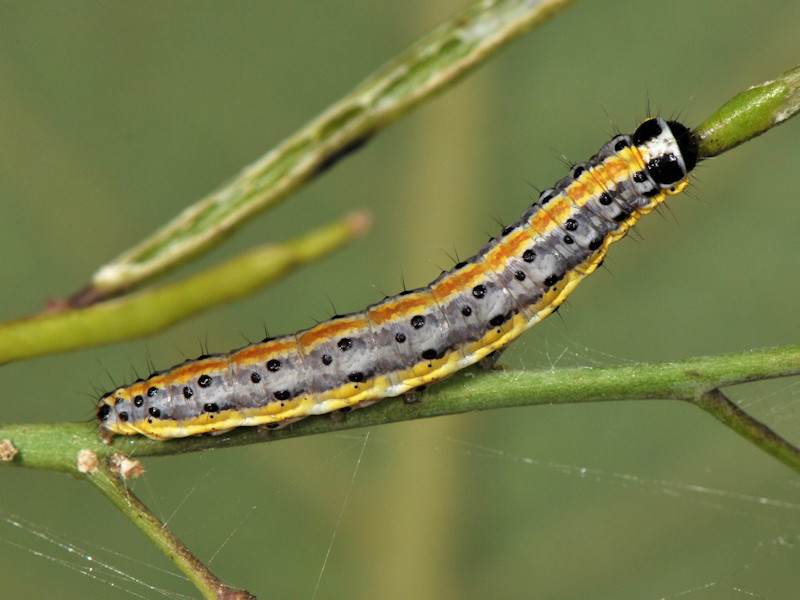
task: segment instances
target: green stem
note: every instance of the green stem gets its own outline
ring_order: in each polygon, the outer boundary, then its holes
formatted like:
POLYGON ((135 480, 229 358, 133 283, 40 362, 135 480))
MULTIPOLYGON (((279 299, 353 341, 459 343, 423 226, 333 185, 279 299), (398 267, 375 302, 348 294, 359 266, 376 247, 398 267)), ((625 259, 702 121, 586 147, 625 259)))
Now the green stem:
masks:
POLYGON ((715 389, 697 398, 693 403, 711 414, 720 421, 745 438, 795 471, 800 473, 800 449, 787 442, 769 427, 753 418, 731 401, 719 390, 715 389))
POLYGON ((362 234, 369 222, 363 214, 357 214, 287 242, 259 247, 193 276, 126 296, 87 307, 47 313, 0 324, 0 364, 17 360, 142 337, 158 332, 194 314, 250 294, 301 265, 317 260, 362 234))
POLYGON ((445 89, 512 41, 564 9, 576 0, 492 0, 481 0, 444 23, 360 84, 353 91, 222 187, 186 210, 151 236, 99 270, 92 279, 92 287, 108 296, 143 282, 210 248, 255 214, 275 204, 328 168, 348 153, 360 147, 377 132, 395 122, 417 105, 445 89))
POLYGON ((700 158, 713 157, 763 133, 800 112, 800 66, 796 66, 783 73, 776 79, 754 87, 740 93, 726 103, 706 120, 695 132, 700 139, 700 158))
POLYGON ((43 425, 0 425, 0 439, 9 438, 20 453, 8 465, 64 470, 64 457, 75 457, 79 449, 86 447, 106 458, 118 452, 139 457, 176 454, 213 448, 230 447, 436 416, 499 408, 619 400, 663 399, 682 400, 696 404, 748 439, 800 473, 800 464, 785 460, 790 443, 782 441, 783 447, 777 454, 775 438, 753 435, 753 419, 741 411, 734 413, 728 405, 713 401, 716 397, 710 394, 718 388, 754 381, 800 374, 800 345, 665 363, 657 363, 597 369, 567 369, 555 371, 531 371, 487 372, 475 369, 459 373, 446 382, 427 390, 419 403, 408 404, 401 398, 385 400, 371 407, 344 415, 311 417, 283 429, 266 432, 258 428, 242 427, 227 434, 211 437, 192 437, 161 442, 139 437, 117 437, 110 446, 103 445, 98 437, 95 423, 78 423, 43 425))
POLYGON ((246 591, 232 588, 222 583, 148 508, 127 488, 122 479, 112 472, 105 460, 100 462, 97 468, 85 477, 92 483, 150 539, 187 577, 197 588, 207 600, 255 600, 255 596, 246 591))

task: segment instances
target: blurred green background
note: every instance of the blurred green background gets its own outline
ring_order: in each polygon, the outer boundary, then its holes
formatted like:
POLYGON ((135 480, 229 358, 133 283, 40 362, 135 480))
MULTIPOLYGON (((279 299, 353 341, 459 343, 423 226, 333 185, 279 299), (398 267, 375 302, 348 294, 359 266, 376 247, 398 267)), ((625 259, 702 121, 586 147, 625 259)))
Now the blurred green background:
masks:
MULTIPOLYGON (((364 447, 364 431, 147 461, 147 475, 131 483, 135 490, 218 575, 265 598, 311 598, 326 564, 315 598, 584 598, 613 599, 797 597, 800 532, 800 478, 696 409, 665 401, 505 410, 374 428, 364 447)), ((358 208, 369 207, 376 221, 368 238, 248 300, 204 315, 151 339, 2 367, 0 422, 89 420, 97 392, 147 370, 148 357, 161 369, 208 348, 217 353, 270 333, 289 333, 339 312, 355 311, 391 292, 428 283, 456 254, 469 257, 502 222, 515 221, 537 192, 566 174, 565 160, 584 161, 607 140, 614 127, 629 132, 649 111, 698 123, 729 97, 800 62, 800 4, 792 1, 606 1, 582 2, 516 43, 460 85, 414 112, 277 210, 261 217, 202 262, 207 264, 260 242, 288 237, 358 208)), ((45 1, 0 3, 0 319, 23 316, 81 287, 92 272, 269 149, 467 2, 126 3, 45 1)), ((611 251, 603 269, 581 286, 560 313, 528 333, 504 355, 504 363, 529 369, 667 360, 798 342, 800 120, 699 167, 691 193, 677 197, 611 251)), ((197 593, 130 523, 89 486, 61 475, 4 468, 0 485, 0 598, 197 598, 197 593), (117 578, 101 561, 147 585, 117 578), (94 560, 67 551, 64 546, 77 546, 94 560)), ((800 443, 800 387, 796 380, 738 387, 731 396, 792 440, 800 443)))

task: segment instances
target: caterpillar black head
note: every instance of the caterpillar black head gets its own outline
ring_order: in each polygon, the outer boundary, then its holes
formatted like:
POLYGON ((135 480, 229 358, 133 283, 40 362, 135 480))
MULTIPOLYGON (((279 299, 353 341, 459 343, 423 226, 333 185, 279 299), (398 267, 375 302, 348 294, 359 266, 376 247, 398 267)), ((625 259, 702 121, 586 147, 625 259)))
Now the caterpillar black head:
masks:
POLYGON ((666 121, 660 118, 652 118, 642 122, 632 135, 633 142, 642 152, 646 161, 647 171, 656 183, 664 189, 669 188, 685 178, 696 165, 698 157, 698 141, 695 135, 684 125, 676 121, 666 121))

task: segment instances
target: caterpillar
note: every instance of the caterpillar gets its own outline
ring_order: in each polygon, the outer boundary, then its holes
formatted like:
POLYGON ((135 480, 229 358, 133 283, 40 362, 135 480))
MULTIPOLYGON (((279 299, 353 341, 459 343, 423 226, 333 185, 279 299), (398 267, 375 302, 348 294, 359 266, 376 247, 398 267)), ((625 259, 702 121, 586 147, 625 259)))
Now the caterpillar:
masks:
POLYGON ((698 161, 698 139, 680 122, 649 118, 630 135, 617 135, 586 162, 573 165, 568 175, 542 194, 517 222, 504 228, 499 236, 490 240, 476 255, 455 265, 426 287, 405 291, 354 313, 338 316, 298 333, 269 339, 223 354, 200 357, 108 393, 100 399, 95 413, 107 441, 117 434, 142 434, 155 440, 226 432, 236 427, 260 425, 275 429, 306 417, 360 407, 428 385, 490 356, 555 310, 587 275, 598 267, 611 244, 623 237, 641 216, 654 210, 668 196, 682 192, 688 184, 688 175, 698 161))

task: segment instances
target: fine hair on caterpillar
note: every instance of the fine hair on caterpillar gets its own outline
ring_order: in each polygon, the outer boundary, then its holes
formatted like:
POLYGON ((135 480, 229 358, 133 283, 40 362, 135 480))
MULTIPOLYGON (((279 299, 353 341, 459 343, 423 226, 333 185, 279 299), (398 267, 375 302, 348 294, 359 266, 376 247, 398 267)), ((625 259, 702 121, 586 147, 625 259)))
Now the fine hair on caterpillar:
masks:
POLYGON ((630 135, 616 135, 589 160, 572 166, 567 176, 542 193, 517 222, 507 226, 472 257, 459 262, 427 286, 391 296, 358 312, 337 316, 302 331, 265 340, 228 353, 200 357, 108 393, 99 400, 96 415, 105 436, 140 434, 156 439, 219 433, 247 424, 279 428, 304 417, 364 406, 426 386, 490 356, 558 308, 581 281, 598 267, 612 243, 622 238, 642 216, 652 211, 669 196, 682 192, 698 159, 698 140, 687 127, 676 121, 650 117, 630 135))

